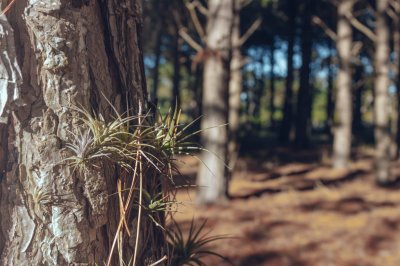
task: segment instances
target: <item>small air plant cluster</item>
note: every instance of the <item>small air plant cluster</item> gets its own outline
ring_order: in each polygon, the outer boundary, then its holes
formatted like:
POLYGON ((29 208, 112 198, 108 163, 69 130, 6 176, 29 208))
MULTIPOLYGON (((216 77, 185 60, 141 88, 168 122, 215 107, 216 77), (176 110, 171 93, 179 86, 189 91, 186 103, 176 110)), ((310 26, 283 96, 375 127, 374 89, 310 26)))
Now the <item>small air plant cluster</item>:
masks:
MULTIPOLYGON (((173 221, 172 215, 177 209, 178 203, 175 199, 175 193, 176 189, 173 177, 178 173, 175 164, 175 155, 182 154, 192 155, 193 152, 201 150, 200 146, 189 141, 192 137, 201 131, 187 133, 190 127, 196 120, 184 126, 180 123, 181 111, 176 108, 170 111, 164 116, 159 113, 153 114, 141 114, 137 115, 121 114, 113 107, 114 117, 108 121, 102 115, 95 115, 82 108, 72 107, 79 115, 81 123, 76 132, 71 132, 71 140, 66 147, 70 151, 70 155, 66 160, 70 166, 81 175, 88 175, 92 169, 101 167, 101 163, 110 163, 120 168, 114 196, 118 197, 119 221, 106 265, 112 265, 113 255, 118 254, 119 265, 141 265, 138 248, 140 231, 144 229, 144 218, 154 224, 164 235, 164 239, 168 239, 170 251, 157 265, 189 265, 193 262, 202 266, 199 256, 206 254, 219 255, 210 251, 203 250, 203 245, 221 238, 198 238, 201 230, 194 232, 195 228, 191 227, 188 243, 199 242, 194 249, 192 243, 186 253, 182 251, 183 236, 180 229, 164 229, 166 215, 173 221), (135 237, 134 249, 128 263, 126 262, 127 256, 123 254, 126 235, 135 237), (136 227, 133 231, 128 225, 130 220, 133 212, 137 220, 136 227), (160 177, 155 185, 149 187, 144 179, 150 177, 155 180, 160 177), (189 258, 184 259, 182 254, 186 254, 189 258)), ((200 228, 204 228, 204 223, 200 228)))

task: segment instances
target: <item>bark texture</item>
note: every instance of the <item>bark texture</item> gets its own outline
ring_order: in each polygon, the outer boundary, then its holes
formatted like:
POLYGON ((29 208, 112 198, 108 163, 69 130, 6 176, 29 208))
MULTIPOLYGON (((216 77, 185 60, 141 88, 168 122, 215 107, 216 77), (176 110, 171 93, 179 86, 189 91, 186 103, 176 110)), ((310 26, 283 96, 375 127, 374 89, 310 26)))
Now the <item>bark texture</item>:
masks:
POLYGON ((387 184, 390 180, 390 149, 391 139, 389 131, 389 109, 388 88, 390 83, 389 78, 389 56, 390 52, 389 43, 389 26, 386 12, 389 6, 389 0, 378 0, 377 3, 376 24, 375 33, 376 37, 374 62, 375 66, 374 93, 375 91, 374 109, 375 125, 374 134, 376 146, 376 171, 375 175, 377 183, 382 184, 387 184))
POLYGON ((351 59, 352 35, 352 27, 346 16, 346 12, 352 12, 354 1, 352 0, 340 0, 338 8, 337 43, 339 66, 337 81, 336 114, 334 135, 333 152, 333 164, 334 168, 344 168, 348 167, 351 153, 352 131, 352 81, 351 74, 352 74, 350 61, 351 59))
MULTIPOLYGON (((2 165, 0 212, 1 221, 0 242, 1 265, 99 265, 103 265, 109 251, 117 220, 115 199, 108 196, 114 192, 116 175, 112 167, 104 167, 83 177, 72 172, 62 161, 65 157, 65 143, 72 137, 69 133, 80 126, 78 114, 69 107, 76 105, 102 113, 106 118, 111 114, 111 109, 105 98, 122 111, 132 106, 137 113, 139 104, 146 108, 146 93, 140 44, 141 28, 141 10, 140 1, 79 1, 46 0, 42 1, 17 1, 8 15, 15 34, 15 47, 12 43, 12 31, 3 15, 1 21, 0 42, 8 59, 1 58, 1 76, 1 115, 7 123, 0 126, 3 130, 0 156, 7 154, 6 165, 2 165), (24 83, 19 83, 20 72, 24 83), (17 57, 18 64, 14 63, 17 57)), ((141 243, 139 262, 145 264, 156 259, 156 255, 145 249, 147 243, 141 243)), ((132 239, 126 239, 127 248, 132 249, 132 239)), ((149 231, 143 230, 144 235, 152 234, 150 226, 149 231)))
POLYGON ((206 36, 206 47, 208 54, 204 64, 203 91, 203 116, 201 124, 202 131, 201 135, 203 147, 211 152, 203 152, 201 156, 203 162, 199 170, 197 181, 199 191, 197 201, 201 204, 214 203, 226 197, 227 182, 226 178, 227 170, 225 164, 227 161, 228 130, 226 124, 228 120, 228 101, 230 58, 231 35, 233 16, 233 0, 209 0, 208 5, 209 13, 207 19, 206 36), (218 157, 213 154, 214 152, 218 157))

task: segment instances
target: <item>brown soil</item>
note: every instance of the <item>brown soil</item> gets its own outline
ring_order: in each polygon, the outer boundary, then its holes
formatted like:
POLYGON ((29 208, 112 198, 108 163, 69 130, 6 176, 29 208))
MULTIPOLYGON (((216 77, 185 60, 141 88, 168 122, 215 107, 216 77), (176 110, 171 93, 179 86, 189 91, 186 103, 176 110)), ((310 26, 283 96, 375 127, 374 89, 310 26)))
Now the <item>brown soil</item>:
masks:
MULTIPOLYGON (((207 227, 213 235, 226 234, 233 237, 215 243, 212 249, 232 259, 234 265, 243 266, 331 266, 396 266, 400 265, 400 192, 395 188, 380 188, 373 183, 373 160, 365 151, 352 165, 349 171, 332 170, 327 159, 320 159, 318 164, 307 162, 307 153, 295 153, 296 157, 290 160, 290 155, 279 154, 288 160, 283 163, 260 159, 240 159, 229 189, 232 200, 210 207, 199 207, 194 205, 195 189, 181 189, 177 199, 185 203, 175 217, 179 224, 187 230, 193 217, 198 221, 208 218, 207 227)), ((181 158, 185 163, 181 168, 184 175, 195 176, 197 161, 192 158, 181 158)), ((206 265, 230 265, 216 258, 205 258, 206 265)), ((394 176, 400 176, 400 164, 396 163, 393 167, 394 176)))

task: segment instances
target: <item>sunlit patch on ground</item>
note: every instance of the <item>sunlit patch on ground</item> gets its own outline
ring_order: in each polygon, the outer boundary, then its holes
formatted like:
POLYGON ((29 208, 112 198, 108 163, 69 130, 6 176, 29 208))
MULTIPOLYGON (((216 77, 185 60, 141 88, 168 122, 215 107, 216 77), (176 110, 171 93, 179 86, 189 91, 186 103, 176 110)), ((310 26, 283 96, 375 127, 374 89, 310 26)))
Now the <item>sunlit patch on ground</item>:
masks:
MULTIPOLYGON (((178 194, 178 200, 187 203, 175 217, 180 224, 187 228, 193 216, 200 220, 208 218, 208 228, 212 230, 211 234, 228 234, 233 238, 215 243, 215 250, 227 256, 238 266, 266 265, 271 266, 364 266, 375 265, 396 266, 400 264, 400 190, 377 188, 373 181, 372 170, 373 164, 370 156, 360 156, 349 171, 334 171, 326 165, 296 161, 270 166, 267 160, 263 163, 256 163, 251 167, 244 168, 238 167, 230 186, 232 200, 213 207, 198 207, 194 205, 195 189, 181 190, 178 194)), ((190 170, 188 174, 194 177, 196 161, 189 158, 183 158, 190 165, 183 172, 190 170)), ((215 258, 205 259, 208 265, 228 265, 215 258)), ((395 175, 399 174, 400 165, 394 164, 393 171, 395 175)))

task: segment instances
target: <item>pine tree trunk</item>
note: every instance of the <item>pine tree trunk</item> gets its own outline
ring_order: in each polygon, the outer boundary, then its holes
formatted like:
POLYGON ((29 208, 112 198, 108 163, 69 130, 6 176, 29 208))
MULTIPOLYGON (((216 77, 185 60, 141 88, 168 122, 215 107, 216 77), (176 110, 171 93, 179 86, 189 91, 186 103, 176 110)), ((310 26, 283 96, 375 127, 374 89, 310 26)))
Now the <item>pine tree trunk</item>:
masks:
MULTIPOLYGON (((112 113, 106 98, 121 111, 131 108, 137 113, 140 104, 145 108, 147 99, 141 47, 141 5, 139 0, 123 1, 102 1, 16 1, 8 15, 15 37, 5 17, 1 17, 0 26, 8 31, 0 31, 2 54, 0 58, 0 72, 7 73, 0 82, 0 95, 7 95, 6 101, 0 101, 0 115, 3 123, 0 127, 1 146, 1 162, 0 237, 1 265, 104 265, 111 246, 118 219, 117 199, 109 196, 115 191, 116 174, 113 167, 105 167, 81 178, 62 162, 65 157, 65 144, 70 141, 70 133, 80 125, 77 112, 70 108, 75 105, 99 112, 107 119, 112 113)), ((163 252, 162 239, 149 221, 140 233, 139 263, 144 266, 160 258, 163 252), (152 250, 151 245, 160 247, 152 250)), ((133 250, 134 240, 133 236, 122 243, 127 250, 133 250)), ((152 177, 148 177, 145 182, 152 182, 152 177)))
POLYGON ((163 25, 162 26, 163 21, 162 18, 158 23, 157 28, 157 33, 156 40, 154 48, 155 62, 152 75, 153 85, 152 83, 151 98, 151 102, 155 105, 157 105, 157 95, 159 84, 159 69, 162 52, 161 47, 162 49, 163 25))
POLYGON ((330 46, 330 53, 329 55, 327 65, 328 63, 328 67, 327 88, 327 98, 326 102, 327 102, 326 106, 327 124, 327 128, 326 130, 331 140, 332 136, 332 129, 334 118, 334 110, 335 106, 334 99, 334 83, 333 62, 332 63, 333 55, 332 49, 330 46))
POLYGON ((298 92, 297 105, 297 111, 295 137, 295 145, 298 147, 304 147, 308 146, 310 130, 310 114, 311 106, 312 88, 310 82, 310 67, 312 51, 312 27, 311 23, 312 15, 312 10, 315 4, 314 0, 305 0, 304 2, 302 18, 301 49, 302 53, 302 65, 300 71, 300 87, 298 92))
POLYGON ((389 30, 388 19, 386 14, 389 4, 388 0, 378 0, 377 4, 376 27, 375 31, 376 37, 374 65, 375 63, 375 76, 374 83, 375 99, 374 103, 375 125, 374 134, 376 146, 376 182, 380 184, 387 184, 390 180, 390 146, 391 140, 389 130, 389 101, 388 97, 389 77, 389 56, 390 52, 389 45, 389 30))
POLYGON ((283 118, 280 130, 279 139, 282 144, 288 144, 289 142, 292 125, 293 115, 293 91, 294 69, 293 61, 296 30, 297 4, 297 0, 294 0, 292 4, 289 7, 289 35, 288 40, 287 63, 287 72, 285 88, 284 101, 283 114, 283 118))
POLYGON ((172 93, 171 106, 176 106, 180 107, 180 82, 181 78, 180 71, 180 59, 181 39, 179 33, 179 29, 177 25, 175 25, 175 33, 173 43, 173 76, 172 93))
POLYGON ((270 126, 272 129, 275 128, 275 117, 274 119, 275 111, 275 75, 274 71, 275 65, 275 41, 273 37, 270 49, 270 97, 269 101, 270 109, 270 126))
POLYGON ((352 27, 346 16, 346 12, 352 12, 354 1, 352 0, 340 0, 338 8, 338 16, 339 18, 337 28, 337 46, 339 65, 339 70, 337 78, 336 116, 335 123, 333 150, 333 164, 334 168, 348 168, 351 152, 352 128, 352 89, 351 66, 350 62, 351 58, 352 36, 352 27))
POLYGON ((232 55, 230 67, 229 94, 229 148, 228 146, 229 154, 229 158, 230 168, 232 172, 234 170, 234 166, 236 162, 238 154, 238 148, 237 141, 238 133, 240 122, 240 105, 241 101, 240 97, 242 90, 243 81, 242 72, 242 65, 243 59, 241 51, 240 36, 240 17, 241 1, 234 1, 234 22, 232 30, 232 55))
POLYGON ((203 147, 210 152, 202 152, 201 158, 203 162, 200 167, 197 179, 197 184, 199 188, 197 199, 198 203, 203 204, 214 203, 226 197, 227 188, 226 171, 225 163, 227 162, 228 130, 226 124, 228 120, 228 100, 230 61, 231 32, 233 21, 233 0, 227 0, 223 1, 217 0, 209 0, 208 5, 209 13, 207 21, 206 34, 206 47, 208 55, 204 63, 203 96, 203 116, 201 124, 202 131, 201 135, 203 147))
POLYGON ((355 90, 354 97, 353 118, 353 127, 352 125, 353 131, 353 135, 358 136, 362 131, 363 126, 362 115, 362 99, 363 93, 365 89, 363 83, 363 73, 364 71, 363 66, 360 62, 360 65, 357 65, 355 71, 354 80, 357 87, 353 89, 355 90))
POLYGON ((394 147, 392 157, 394 159, 399 159, 400 153, 400 3, 396 3, 395 10, 397 12, 397 16, 394 20, 394 35, 393 37, 395 58, 396 74, 395 80, 396 90, 395 112, 396 112, 395 116, 393 135, 393 143, 394 147))

